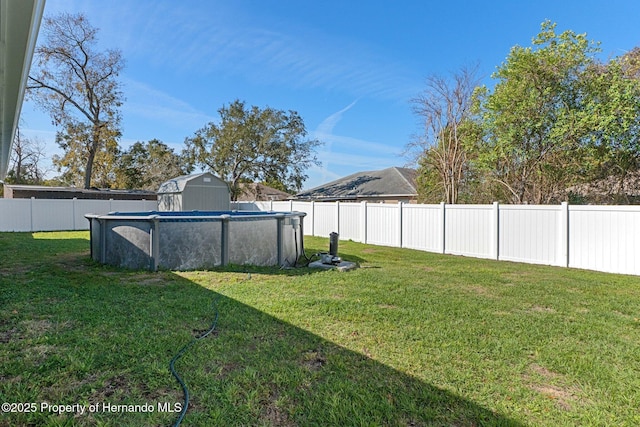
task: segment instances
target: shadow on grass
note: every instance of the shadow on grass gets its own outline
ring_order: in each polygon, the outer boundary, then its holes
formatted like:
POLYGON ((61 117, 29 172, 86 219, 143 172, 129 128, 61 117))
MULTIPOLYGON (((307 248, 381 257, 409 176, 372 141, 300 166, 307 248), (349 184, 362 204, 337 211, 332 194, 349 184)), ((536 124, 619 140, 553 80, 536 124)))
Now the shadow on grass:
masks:
MULTIPOLYGON (((106 411, 103 406, 93 413, 57 414, 39 409, 35 412, 2 414, 0 425, 167 425, 175 422, 176 414, 165 410, 182 402, 182 391, 167 369, 170 360, 179 349, 208 326, 218 312, 217 331, 192 347, 175 365, 189 388, 192 399, 184 425, 215 426, 272 425, 276 426, 429 425, 520 425, 515 422, 474 403, 264 313, 236 300, 211 290, 171 272, 135 272, 100 266, 86 262, 88 242, 69 242, 56 248, 33 242, 43 260, 28 277, 12 282, 0 281, 0 292, 10 292, 11 298, 3 299, 0 315, 0 337, 4 338, 0 353, 0 397, 7 402, 47 402, 51 404, 114 405, 153 405, 155 411, 106 411), (56 256, 45 256, 49 250, 55 250, 56 256)), ((16 246, 9 243, 0 249, 0 255, 16 246)), ((290 274, 296 270, 275 270, 276 274, 290 274)), ((18 239, 18 246, 29 247, 28 242, 18 239)), ((14 259, 21 269, 29 265, 14 259)))

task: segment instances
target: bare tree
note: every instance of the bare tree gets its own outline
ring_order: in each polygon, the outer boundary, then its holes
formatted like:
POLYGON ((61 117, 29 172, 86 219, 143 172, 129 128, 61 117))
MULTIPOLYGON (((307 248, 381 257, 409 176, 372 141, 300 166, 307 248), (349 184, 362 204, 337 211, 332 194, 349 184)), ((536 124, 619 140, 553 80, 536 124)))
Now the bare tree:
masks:
MULTIPOLYGON (((119 50, 96 51, 95 47, 97 42, 97 29, 91 26, 83 14, 73 15, 65 13, 56 16, 45 18, 42 28, 46 43, 37 47, 34 56, 34 69, 29 77, 28 94, 43 110, 49 113, 54 123, 65 128, 83 125, 88 128, 84 152, 79 155, 85 158, 84 187, 90 188, 95 157, 105 143, 104 134, 119 134, 120 118, 119 108, 122 103, 123 96, 117 78, 125 63, 119 50)), ((66 152, 74 156, 79 154, 66 152)))
POLYGON ((429 76, 426 80, 426 89, 412 101, 414 113, 422 120, 424 133, 408 148, 419 150, 419 160, 421 180, 423 193, 440 193, 444 203, 457 203, 461 184, 464 180, 468 161, 464 142, 477 135, 476 128, 471 120, 473 93, 479 82, 477 72, 478 66, 461 68, 457 73, 452 74, 449 78, 437 75, 429 76))
POLYGON ((17 184, 40 184, 43 180, 46 172, 42 167, 42 161, 45 157, 44 148, 44 143, 40 140, 36 138, 31 139, 24 136, 18 127, 16 132, 11 154, 11 165, 5 181, 17 184))

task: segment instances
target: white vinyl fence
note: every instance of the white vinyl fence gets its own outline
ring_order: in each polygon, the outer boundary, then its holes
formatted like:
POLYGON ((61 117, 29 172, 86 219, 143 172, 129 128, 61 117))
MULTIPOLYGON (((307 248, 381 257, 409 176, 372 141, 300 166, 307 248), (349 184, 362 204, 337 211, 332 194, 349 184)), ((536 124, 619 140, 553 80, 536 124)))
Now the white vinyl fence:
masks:
POLYGON ((0 198, 0 231, 30 232, 36 231, 75 230, 89 230, 89 221, 83 216, 88 213, 103 214, 115 211, 127 212, 157 210, 157 200, 101 200, 79 199, 8 199, 0 198))
POLYGON ((501 205, 497 203, 490 205, 435 205, 360 203, 335 202, 331 203, 287 201, 283 202, 258 202, 251 204, 236 205, 236 209, 253 209, 283 211, 295 210, 308 213, 304 220, 304 234, 328 237, 330 232, 337 232, 342 239, 377 245, 409 248, 433 252, 482 258, 587 269, 616 273, 640 275, 640 206, 575 206, 564 203, 560 205, 501 205))
MULTIPOLYGON (((270 202, 234 203, 231 208, 239 210, 301 211, 307 214, 304 220, 304 234, 328 237, 331 232, 338 232, 341 239, 371 244, 408 248, 426 251, 491 259, 579 268, 616 273, 640 275, 640 206, 575 206, 566 204, 556 205, 438 205, 361 203, 335 202, 331 203, 288 201, 284 202, 270 202)), ((88 213, 103 214, 114 211, 127 212, 157 210, 157 201, 89 200, 0 199, 0 231, 23 231, 88 230, 89 224, 84 215, 88 213)))

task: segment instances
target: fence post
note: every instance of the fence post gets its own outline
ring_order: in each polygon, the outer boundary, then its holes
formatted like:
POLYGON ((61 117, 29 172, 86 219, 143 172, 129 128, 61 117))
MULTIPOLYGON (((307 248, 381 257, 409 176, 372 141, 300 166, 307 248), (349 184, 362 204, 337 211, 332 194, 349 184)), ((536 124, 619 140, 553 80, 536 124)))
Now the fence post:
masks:
POLYGON ((397 227, 398 233, 398 247, 402 248, 403 246, 402 232, 403 230, 403 202, 399 201, 401 202, 398 202, 398 229, 397 227))
POLYGON ((33 206, 35 198, 36 197, 31 197, 30 200, 30 231, 32 232, 34 231, 33 216, 34 206, 33 206))
POLYGON ((441 219, 440 222, 442 229, 441 228, 440 243, 440 249, 442 254, 446 254, 446 217, 445 202, 440 202, 440 215, 441 219))
POLYGON ((500 236, 499 223, 499 202, 493 202, 492 229, 492 246, 491 251, 492 259, 499 260, 499 254, 500 256, 499 247, 500 236))
POLYGON ((367 201, 362 201, 361 204, 361 224, 360 231, 361 239, 362 243, 366 244, 367 242, 367 201))
POLYGON ((569 267, 569 260, 570 250, 569 246, 570 242, 569 237, 569 206, 567 202, 562 202, 560 206, 560 213, 559 217, 560 223, 558 229, 560 234, 559 237, 559 252, 558 252, 560 256, 559 265, 565 267, 569 267))
POLYGON ((315 201, 311 201, 311 235, 314 236, 315 236, 315 201))
POLYGON ((76 223, 76 205, 77 199, 75 196, 72 201, 72 224, 73 230, 77 230, 76 223))
POLYGON ((336 201, 335 222, 336 220, 336 231, 339 235, 340 233, 340 202, 338 201, 336 201))

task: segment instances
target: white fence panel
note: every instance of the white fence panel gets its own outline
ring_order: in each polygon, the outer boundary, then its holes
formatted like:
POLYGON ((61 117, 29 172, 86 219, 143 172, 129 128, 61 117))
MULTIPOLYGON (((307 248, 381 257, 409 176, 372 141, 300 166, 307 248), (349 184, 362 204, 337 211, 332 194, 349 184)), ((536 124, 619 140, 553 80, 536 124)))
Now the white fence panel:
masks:
POLYGON ((0 231, 21 232, 32 231, 31 222, 31 199, 0 199, 0 231))
POLYGON ((360 203, 340 203, 339 222, 339 226, 338 231, 341 239, 347 240, 350 239, 362 243, 363 239, 360 234, 361 229, 360 225, 363 217, 363 209, 367 208, 360 203))
POLYGON ((328 237, 331 232, 338 232, 337 209, 337 203, 314 203, 314 222, 313 231, 315 236, 321 236, 328 237))
POLYGON ((63 230, 75 230, 74 223, 75 216, 74 213, 74 200, 62 199, 51 200, 41 199, 32 199, 32 231, 63 230))
POLYGON ((89 230, 89 221, 83 216, 88 213, 99 214, 107 214, 110 210, 110 204, 108 200, 76 199, 74 207, 74 229, 79 230, 89 230))
POLYGON ((157 200, 141 201, 143 200, 109 200, 109 210, 104 213, 113 212, 144 212, 158 209, 157 200))
POLYGON ((257 204, 259 202, 247 202, 238 201, 234 202, 230 202, 230 207, 232 210, 245 211, 252 211, 269 210, 267 209, 260 209, 257 204))
POLYGON ((483 258, 493 258, 495 229, 493 230, 494 219, 493 218, 494 210, 492 205, 447 205, 445 210, 446 214, 445 227, 445 252, 449 254, 462 255, 483 258))
MULTIPOLYGON (((249 210, 301 211, 307 213, 304 223, 305 234, 326 237, 333 231, 340 232, 340 238, 387 246, 404 247, 428 251, 530 263, 557 265, 616 273, 640 275, 640 206, 569 206, 565 204, 550 206, 514 205, 430 205, 359 203, 332 203, 286 201, 282 202, 259 202, 234 204, 234 209, 249 210)), ((126 212, 157 210, 157 201, 89 200, 0 199, 0 231, 88 230, 89 223, 83 216, 88 213, 103 214, 114 211, 126 212)))
POLYGON ((313 235, 314 227, 314 207, 315 203, 295 201, 292 204, 292 211, 303 212, 307 213, 303 220, 303 233, 306 235, 313 235))
POLYGON ((569 206, 569 267, 591 269, 608 272, 640 275, 640 270, 639 256, 640 252, 640 207, 624 206, 569 206))
POLYGON ((561 221, 562 207, 558 206, 522 205, 500 205, 499 230, 499 258, 503 260, 553 265, 562 265, 562 258, 560 252, 559 240, 561 240, 561 221))
POLYGON ((114 211, 127 212, 157 210, 157 202, 153 200, 146 201, 134 200, 99 200, 77 199, 33 199, 0 199, 0 231, 26 231, 85 230, 89 229, 89 223, 83 216, 88 213, 104 214, 114 211))
POLYGON ((283 212, 290 211, 291 206, 291 202, 287 201, 272 201, 271 204, 271 210, 278 212, 278 211, 283 212))
POLYGON ((443 252, 444 235, 443 224, 443 217, 444 205, 423 205, 405 204, 402 208, 402 243, 403 247, 433 252, 443 252))
POLYGON ((305 212, 308 215, 312 214, 311 213, 312 207, 311 209, 312 203, 306 202, 296 201, 292 201, 291 204, 291 211, 305 212))
POLYGON ((400 210, 399 205, 375 203, 377 204, 367 204, 366 222, 367 236, 367 243, 390 246, 401 246, 400 217, 400 210))
POLYGON ((271 207, 271 202, 269 201, 257 201, 252 203, 260 210, 264 211, 268 211, 273 210, 271 207))

